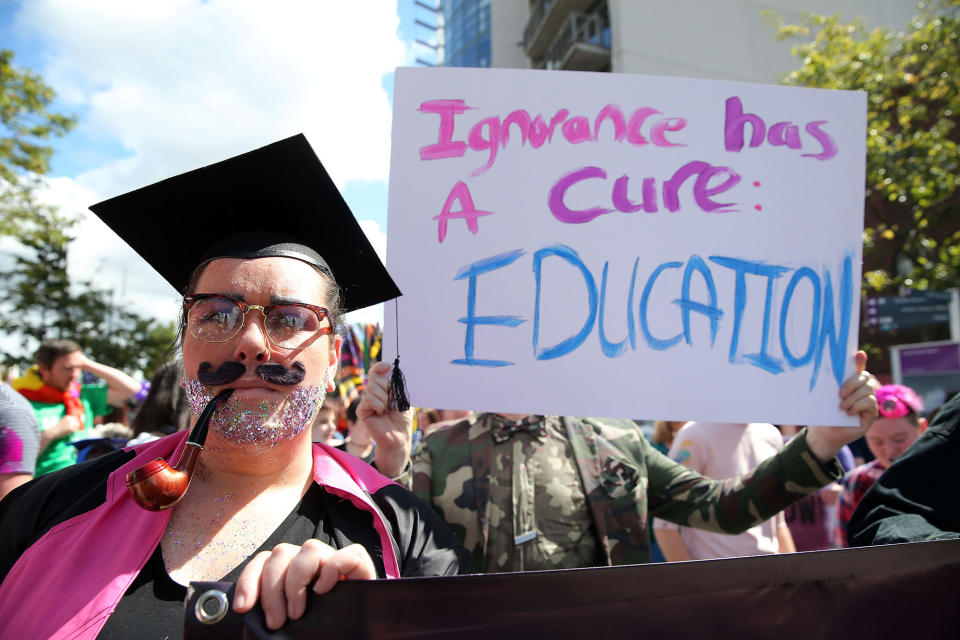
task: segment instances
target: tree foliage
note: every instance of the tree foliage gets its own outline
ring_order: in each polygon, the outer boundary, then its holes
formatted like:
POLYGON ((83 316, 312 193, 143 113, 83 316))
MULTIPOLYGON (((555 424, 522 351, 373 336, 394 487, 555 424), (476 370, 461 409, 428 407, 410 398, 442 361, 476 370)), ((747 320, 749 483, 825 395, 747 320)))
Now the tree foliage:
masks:
POLYGON ((897 288, 940 289, 956 286, 960 279, 960 126, 960 0, 943 0, 934 6, 919 4, 917 16, 901 31, 879 28, 870 30, 861 18, 845 22, 838 17, 809 14, 801 24, 777 25, 780 37, 813 36, 813 40, 792 49, 802 61, 802 66, 782 79, 788 85, 867 91, 867 165, 864 244, 864 288, 866 293, 895 293, 897 288))
POLYGON ((13 52, 0 49, 0 235, 8 235, 19 243, 21 251, 12 256, 12 268, 0 273, 0 333, 19 342, 18 353, 2 352, 4 364, 29 364, 33 352, 41 341, 51 338, 68 338, 76 340, 90 358, 130 372, 143 371, 148 378, 165 360, 175 337, 175 327, 144 318, 114 303, 111 292, 98 288, 92 282, 72 283, 67 271, 68 248, 73 239, 71 232, 77 221, 38 201, 36 193, 42 186, 42 176, 48 171, 53 149, 48 143, 52 137, 64 135, 76 124, 74 118, 54 112, 51 108, 55 95, 39 74, 13 66, 13 52))
MULTIPOLYGON (((5 289, 0 308, 0 333, 20 338, 20 353, 3 353, 5 364, 27 364, 32 353, 41 341, 52 338, 69 338, 76 341, 90 358, 129 372, 143 371, 148 377, 165 361, 175 338, 173 323, 164 325, 133 312, 114 302, 111 292, 97 287, 91 282, 72 284, 67 272, 68 246, 73 239, 70 232, 76 221, 34 201, 20 202, 19 232, 16 238, 26 251, 14 257, 14 267, 0 274, 5 289)), ((21 194, 21 198, 33 198, 30 194, 21 194)))
POLYGON ((53 136, 60 136, 68 132, 75 123, 75 118, 50 111, 50 107, 55 97, 54 91, 46 85, 41 76, 31 71, 17 68, 13 65, 14 53, 3 48, 0 52, 0 126, 0 179, 10 184, 17 183, 18 173, 43 174, 47 173, 53 150, 46 142, 53 136))

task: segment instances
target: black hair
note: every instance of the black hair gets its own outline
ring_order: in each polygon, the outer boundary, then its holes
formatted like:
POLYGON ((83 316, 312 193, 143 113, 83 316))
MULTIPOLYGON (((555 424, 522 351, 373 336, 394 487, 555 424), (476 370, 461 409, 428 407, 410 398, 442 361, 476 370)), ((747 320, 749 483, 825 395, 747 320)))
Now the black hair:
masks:
POLYGON ((151 379, 149 392, 132 425, 133 433, 147 432, 157 435, 166 435, 188 427, 190 412, 185 390, 179 385, 184 373, 180 360, 162 365, 151 379))

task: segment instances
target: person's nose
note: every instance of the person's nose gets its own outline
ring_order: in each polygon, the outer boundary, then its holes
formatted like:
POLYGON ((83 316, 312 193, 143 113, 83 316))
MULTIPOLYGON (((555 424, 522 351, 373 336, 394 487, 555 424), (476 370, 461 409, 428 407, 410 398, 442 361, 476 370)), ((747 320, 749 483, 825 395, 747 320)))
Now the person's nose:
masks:
POLYGON ((239 362, 254 363, 264 363, 270 360, 271 345, 266 336, 263 321, 263 315, 258 309, 250 309, 247 313, 242 327, 234 339, 234 360, 239 362))

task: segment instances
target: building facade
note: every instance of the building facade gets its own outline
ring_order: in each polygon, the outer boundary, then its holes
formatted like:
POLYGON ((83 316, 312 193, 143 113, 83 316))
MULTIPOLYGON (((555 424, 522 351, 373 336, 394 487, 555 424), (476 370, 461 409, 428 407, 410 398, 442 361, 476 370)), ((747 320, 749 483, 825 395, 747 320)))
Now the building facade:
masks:
POLYGON ((495 67, 603 71, 775 83, 781 75, 799 64, 790 53, 791 43, 778 41, 766 14, 777 14, 786 22, 798 22, 804 13, 840 14, 844 19, 862 15, 871 27, 882 26, 903 27, 915 12, 916 0, 670 0, 503 0, 490 0, 490 60, 495 67))
POLYGON ((491 7, 490 0, 443 0, 440 6, 443 15, 444 47, 443 65, 458 67, 491 67, 491 7))

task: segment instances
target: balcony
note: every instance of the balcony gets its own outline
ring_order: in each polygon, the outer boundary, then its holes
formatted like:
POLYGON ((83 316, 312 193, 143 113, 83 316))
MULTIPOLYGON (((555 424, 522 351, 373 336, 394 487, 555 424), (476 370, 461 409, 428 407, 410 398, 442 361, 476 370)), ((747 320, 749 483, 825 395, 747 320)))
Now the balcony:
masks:
POLYGON ((525 53, 537 67, 538 61, 543 57, 548 47, 555 37, 558 29, 562 26, 565 19, 574 11, 587 11, 597 0, 536 0, 531 3, 530 17, 525 27, 523 40, 525 53))
POLYGON ((605 14, 599 13, 586 14, 579 12, 570 12, 548 49, 544 57, 544 68, 551 69, 590 71, 598 71, 608 68, 611 62, 609 21, 605 14))

